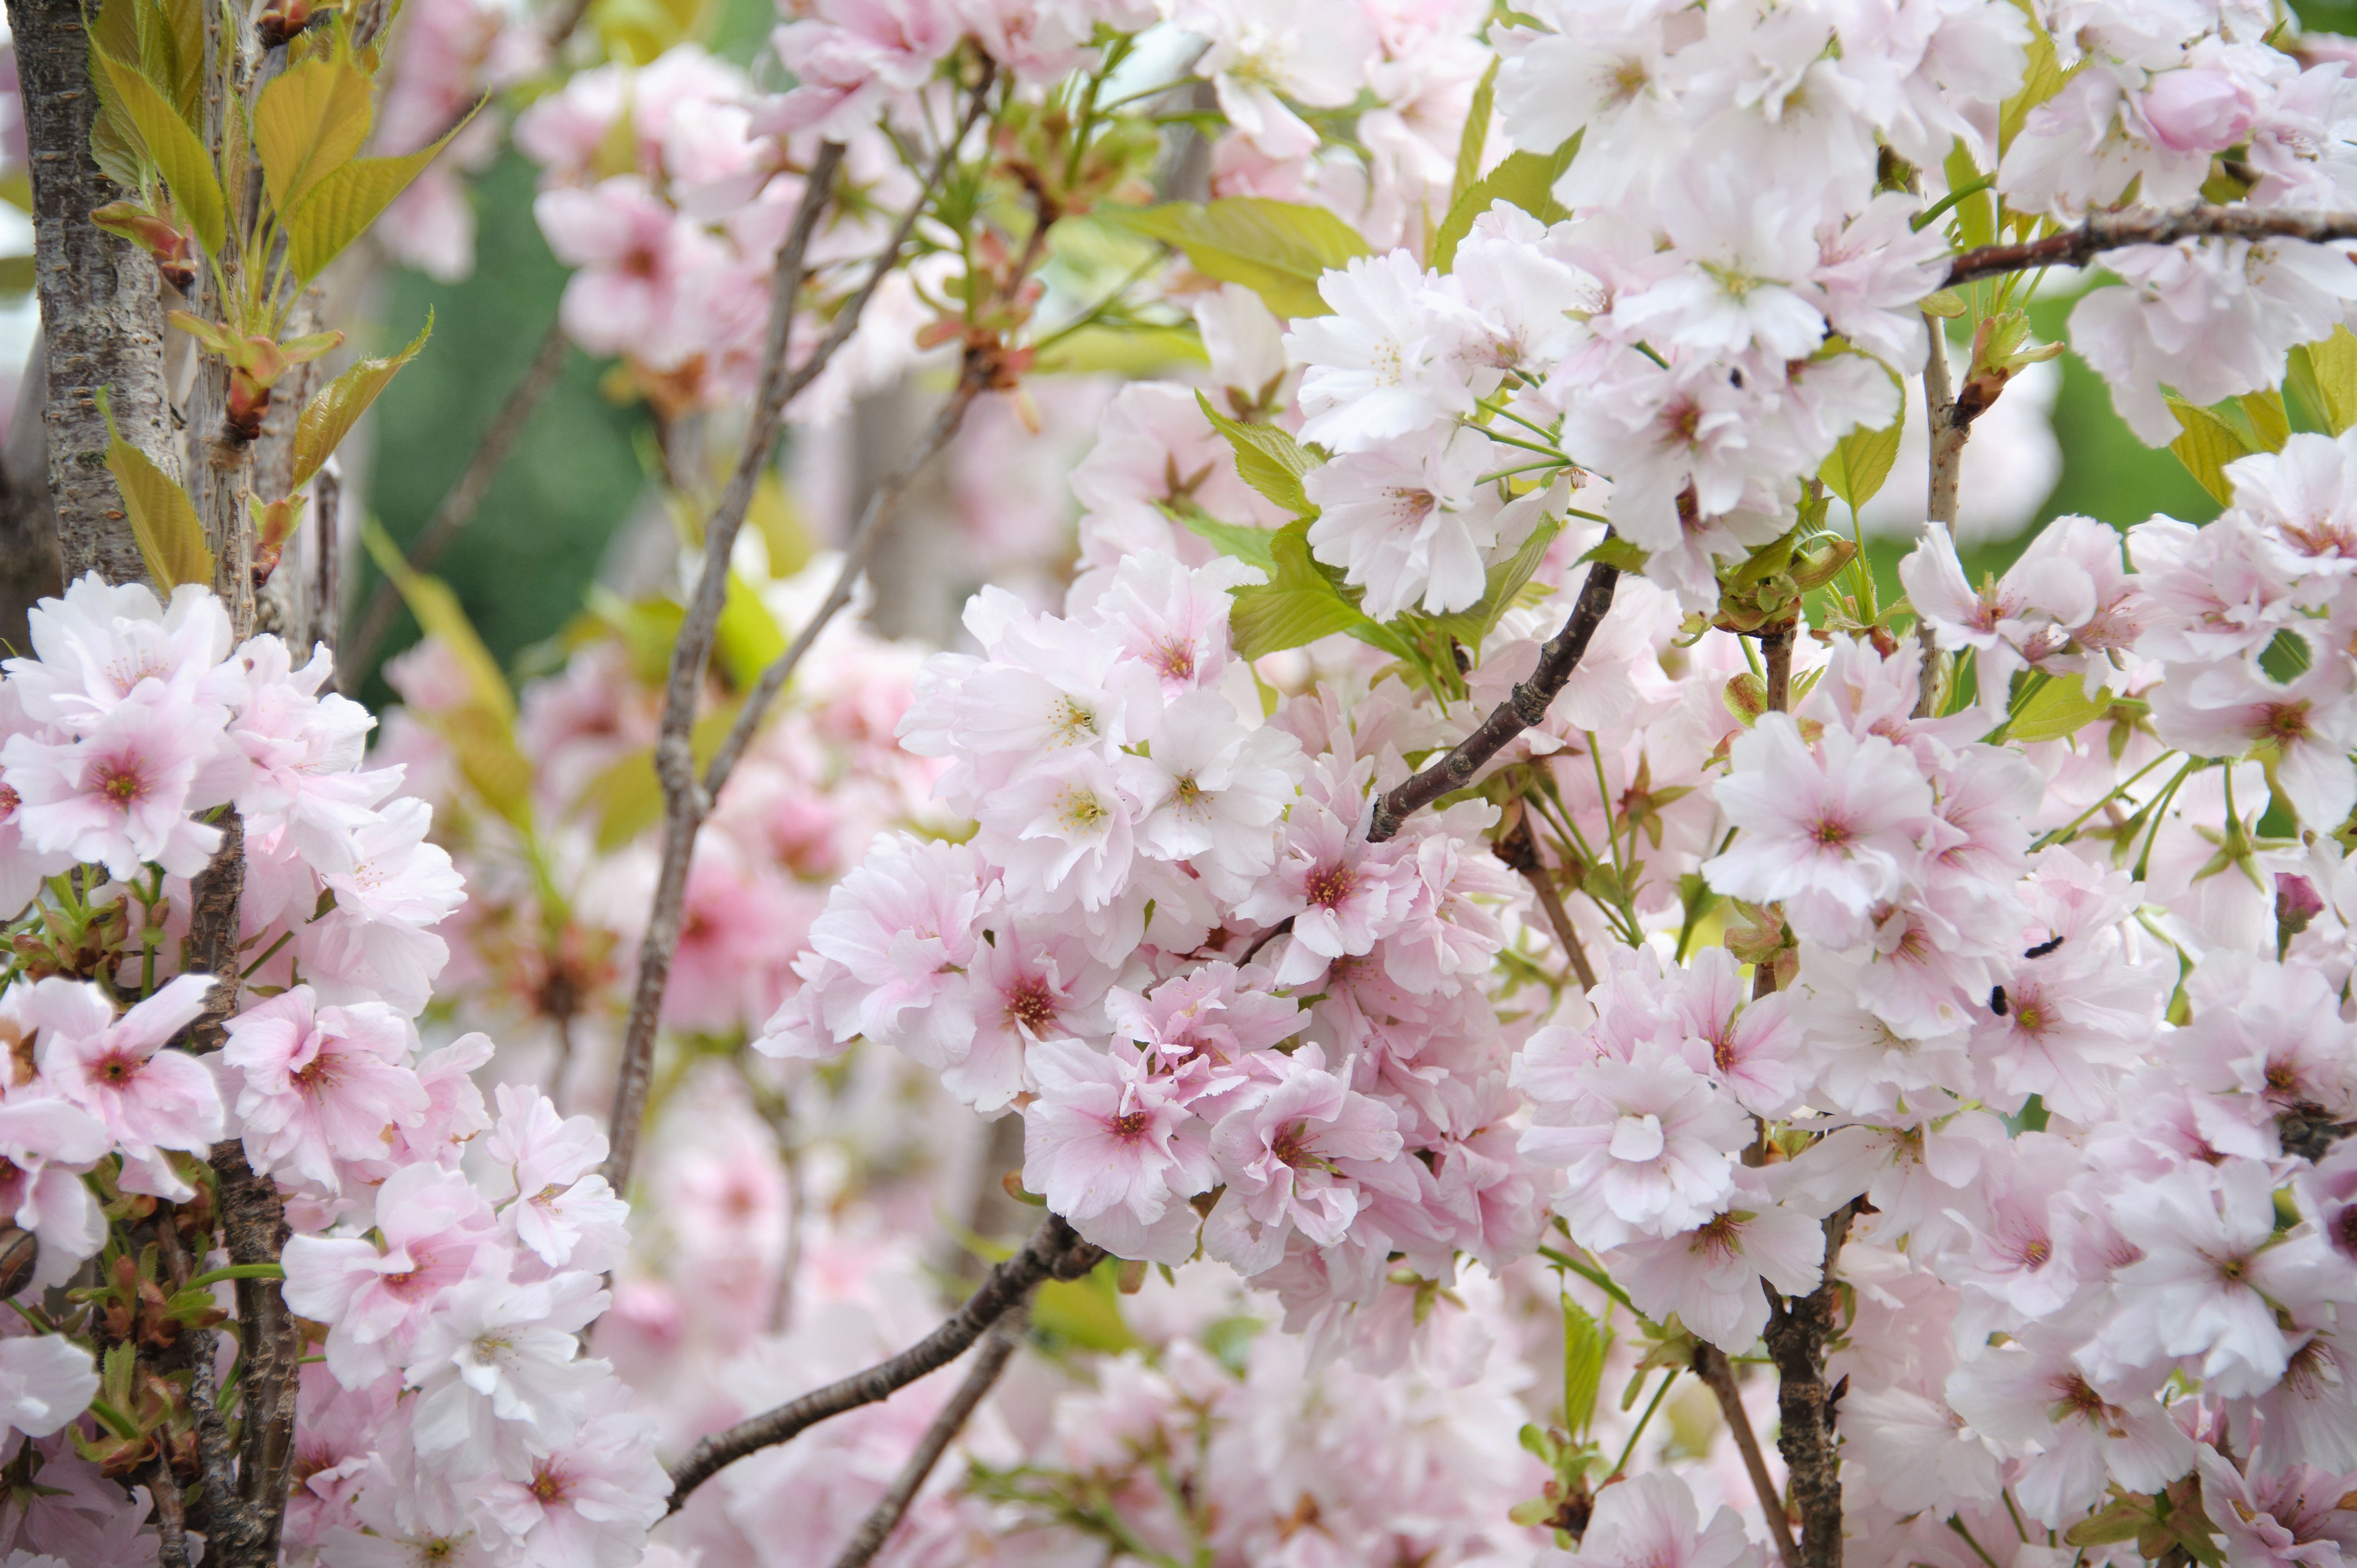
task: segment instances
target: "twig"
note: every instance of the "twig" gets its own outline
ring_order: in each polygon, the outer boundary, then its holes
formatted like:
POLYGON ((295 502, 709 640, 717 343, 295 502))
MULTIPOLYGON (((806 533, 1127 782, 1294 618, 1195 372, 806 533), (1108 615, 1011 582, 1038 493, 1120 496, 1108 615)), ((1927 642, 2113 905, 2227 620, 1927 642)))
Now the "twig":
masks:
POLYGON ((1394 837, 1407 815, 1469 784, 1480 769, 1520 734, 1541 722, 1577 666, 1594 633, 1611 604, 1620 572, 1599 560, 1592 564, 1573 610, 1561 631, 1544 645, 1536 668, 1474 731, 1450 751, 1377 800, 1367 839, 1377 843, 1394 837))
POLYGON ((864 1568, 883 1546, 946 1450, 1000 1376, 1020 1341, 1022 1311, 1008 1312, 986 1335, 964 1381, 929 1428, 915 1453, 835 1561, 833 1568, 864 1568))
POLYGON ((1779 1444, 1801 1520, 1800 1562, 1803 1568, 1841 1568, 1843 1562, 1843 1511, 1834 1396, 1824 1383, 1824 1349, 1832 1332, 1838 1293, 1835 1274, 1842 1249, 1858 1208, 1854 1199, 1824 1220, 1825 1245, 1821 1283, 1809 1295, 1785 1298, 1761 1282, 1771 1309, 1763 1337, 1779 1374, 1779 1444))
POLYGON ((1501 861, 1527 879, 1555 933, 1558 944, 1583 988, 1593 992, 1598 981, 1552 876, 1541 857, 1527 808, 1516 805, 1521 813, 1513 827, 1498 837, 1493 850, 1501 861))
POLYGON ((1074 1280, 1087 1273, 1104 1255, 1101 1249, 1081 1240, 1063 1219, 1052 1215, 1037 1229, 1018 1253, 994 1267, 959 1311, 913 1347, 892 1359, 701 1440, 670 1473, 673 1487, 669 1508, 675 1512, 696 1488, 726 1466, 762 1448, 782 1443, 819 1422, 888 1397, 891 1393, 957 1359, 996 1322, 1024 1304, 1035 1289, 1048 1279, 1074 1280))
POLYGON ((1963 252, 1953 259, 1945 285, 1952 286, 1991 276, 2058 265, 2083 266, 2103 252, 2141 245, 2169 245, 2190 238, 2222 237, 2257 241, 2285 239, 2317 243, 2357 239, 2357 213, 2293 211, 2197 204, 2175 210, 2100 213, 2056 234, 2021 243, 1987 245, 1963 252))
MULTIPOLYGON (((1930 342, 1923 375, 1929 451, 1926 537, 1936 528, 1953 534, 1960 507, 1961 460, 1971 425, 1954 421, 1954 399, 1947 359, 1944 324, 1939 317, 1925 315, 1930 342)), ((1912 716, 1922 719, 1933 714, 1937 697, 1939 650, 1935 631, 1919 614, 1918 637, 1921 652, 1919 695, 1912 716)))
MULTIPOLYGON (((787 368, 791 327, 808 247, 845 153, 840 143, 823 144, 780 256, 759 395, 737 467, 705 532, 703 569, 673 648, 654 760, 665 806, 658 882, 640 948, 631 1007, 627 1020, 608 1131, 609 1155, 603 1170, 614 1191, 626 1193, 651 1073, 661 1009, 677 945, 694 840, 714 797, 697 779, 691 742, 697 697, 725 600, 731 553, 788 405, 850 335, 883 276, 890 270, 987 103, 996 67, 986 61, 962 121, 943 146, 893 236, 877 256, 864 285, 840 307, 833 328, 799 368, 787 368)), ((779 663, 787 665, 777 684, 849 595, 849 581, 839 579, 823 613, 812 618, 779 663)), ((845 569, 864 564, 873 533, 855 540, 845 569)), ((713 762, 732 765, 743 744, 733 733, 713 762)), ((886 510, 898 495, 878 489, 886 510)))
POLYGON ((159 1568, 191 1568, 181 1493, 167 1459, 157 1458, 148 1484, 157 1520, 159 1568))
POLYGON ((1784 1568, 1796 1568, 1796 1549, 1784 1503, 1767 1467, 1725 1353, 1717 1346, 1698 1342, 1692 1368, 1716 1396, 1749 1475, 1784 1568))
MULTIPOLYGON (((1792 662, 1797 626, 1796 621, 1762 630, 1759 639, 1764 668, 1764 711, 1781 713, 1790 710, 1792 662)), ((1755 1000, 1773 993, 1778 988, 1778 968, 1772 959, 1755 965, 1753 995, 1755 1000)))
MULTIPOLYGON (((504 466, 533 412, 556 382, 565 360, 569 342, 560 322, 551 322, 524 374, 508 394, 486 429, 471 458, 407 553, 410 565, 422 572, 430 569, 473 521, 491 484, 504 466)), ((341 682, 348 695, 366 671, 377 648, 393 625, 402 601, 392 579, 380 574, 345 655, 338 660, 341 682)))

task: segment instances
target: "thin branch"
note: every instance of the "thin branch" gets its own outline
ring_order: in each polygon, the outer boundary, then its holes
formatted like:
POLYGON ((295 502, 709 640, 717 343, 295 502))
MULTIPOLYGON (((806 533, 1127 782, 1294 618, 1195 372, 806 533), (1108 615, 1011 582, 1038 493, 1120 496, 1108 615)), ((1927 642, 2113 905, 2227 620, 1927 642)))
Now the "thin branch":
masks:
POLYGON ((1050 1279, 1071 1280, 1086 1274, 1105 1254, 1080 1239, 1061 1218, 1052 1215, 1037 1229, 1018 1253, 994 1267, 958 1312, 913 1347, 892 1359, 701 1440, 670 1473, 673 1487, 669 1508, 675 1512, 696 1488, 726 1466, 760 1449, 785 1442, 816 1423, 876 1402, 957 1359, 1001 1318, 1023 1305, 1039 1284, 1050 1279))
POLYGON ((1692 1368, 1716 1396, 1755 1490, 1783 1568, 1796 1568, 1797 1552, 1785 1504, 1765 1464, 1763 1455, 1742 1402, 1727 1358, 1718 1347, 1698 1342, 1692 1368))
MULTIPOLYGON (((560 377, 570 344, 560 321, 551 323, 522 377, 511 389, 486 429, 471 458, 407 553, 410 565, 420 572, 429 570, 473 521, 491 484, 504 466, 532 415, 560 377)), ((392 627, 402 602, 393 580, 380 574, 347 650, 338 660, 344 688, 349 694, 368 668, 377 648, 392 627)))
POLYGON ((1018 1310, 1008 1314, 986 1335, 964 1381, 936 1418, 904 1468, 834 1563, 834 1568, 865 1568, 888 1539, 942 1455, 1000 1376, 1020 1342, 1023 1313, 1018 1310))
POLYGON ((1598 980, 1548 869, 1541 857, 1527 807, 1521 807, 1522 813, 1512 828, 1498 837, 1493 849, 1499 860, 1525 877, 1552 928, 1557 942, 1583 988, 1593 992, 1598 980))
MULTIPOLYGON (((1929 349, 1923 374, 1929 450, 1926 538, 1936 528, 1953 534, 1959 511, 1962 454, 1970 434, 1970 424, 1955 422, 1953 391, 1947 360, 1944 322, 1928 314, 1924 317, 1929 334, 1929 349)), ((1932 715, 1937 700, 1939 650, 1933 628, 1919 615, 1918 638, 1921 651, 1918 701, 1912 716, 1921 718, 1932 715)))
POLYGON ((1801 1520, 1800 1560, 1804 1568, 1842 1568, 1844 1554, 1842 1491, 1835 1423, 1837 1391, 1829 1391, 1824 1381, 1824 1348, 1833 1331, 1838 1292, 1835 1273, 1858 1204, 1853 1200, 1823 1221, 1825 1240, 1821 1283, 1806 1296, 1782 1297, 1762 1281, 1771 1309, 1763 1337, 1779 1374, 1779 1444, 1801 1520))
POLYGON ((1577 666, 1598 625, 1610 607, 1620 572, 1599 560, 1592 564, 1574 608, 1562 629, 1544 645, 1536 668, 1463 742, 1376 800, 1368 841, 1383 842, 1395 836, 1405 818, 1445 795, 1469 785, 1476 774, 1516 736, 1541 722, 1577 666))
MULTIPOLYGON (((696 779, 691 742, 697 697, 725 600, 731 553, 789 404, 850 336, 884 275, 890 271, 974 127, 985 113, 996 67, 986 60, 962 121, 942 147, 917 195, 859 289, 839 309, 832 329, 799 368, 787 368, 791 327, 809 244, 844 156, 841 144, 823 144, 807 179, 802 202, 780 252, 759 395, 737 467, 704 535, 704 567, 674 646, 654 761, 664 800, 664 825, 658 881, 644 937, 618 1073, 605 1176, 616 1192, 626 1192, 651 1073, 662 1005, 678 941, 694 843, 715 794, 696 779)), ((739 717, 756 716, 823 626, 848 598, 854 568, 864 564, 873 529, 856 540, 824 612, 813 618, 762 682, 765 689, 739 717)), ((869 516, 878 521, 899 496, 888 484, 871 501, 869 516)), ((744 743, 734 731, 715 763, 733 764, 744 743)), ((952 431, 964 405, 952 397, 952 431)))
POLYGON ((2357 213, 2290 211, 2204 204, 2172 210, 2097 213, 2076 226, 2044 238, 2021 243, 1987 245, 1963 252, 1953 259, 1945 285, 1954 286, 1982 278, 2058 265, 2083 266, 2104 252, 2141 245, 2168 245, 2190 239, 2222 237, 2255 241, 2289 240, 2318 243, 2357 239, 2357 213))
POLYGON ((157 1520, 159 1568, 191 1568, 181 1490, 167 1459, 157 1458, 148 1484, 157 1520))

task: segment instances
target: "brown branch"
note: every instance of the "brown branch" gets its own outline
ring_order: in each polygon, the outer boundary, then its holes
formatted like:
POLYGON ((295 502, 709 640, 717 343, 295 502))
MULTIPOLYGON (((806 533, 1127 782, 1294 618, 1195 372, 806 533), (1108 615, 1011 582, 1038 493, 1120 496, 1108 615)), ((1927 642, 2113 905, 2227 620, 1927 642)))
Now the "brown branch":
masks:
MULTIPOLYGON (((1787 713, 1790 703, 1792 663, 1798 620, 1763 630, 1759 638, 1764 668, 1764 712, 1787 713)), ((1752 993, 1755 1000, 1770 994, 1778 989, 1778 966, 1772 959, 1756 964, 1752 993)))
POLYGON ((1953 258, 1945 285, 1953 286, 1986 277, 2058 265, 2082 267, 2106 251, 2145 245, 2169 245, 2190 239, 2219 237, 2254 241, 2286 240, 2319 243, 2357 239, 2357 212, 2302 212, 2238 207, 2197 205, 2178 209, 2097 213, 2076 226, 2040 239, 2020 243, 1986 245, 1964 252, 1953 258))
MULTIPOLYGON (((1929 333, 1928 353, 1923 373, 1929 449, 1926 538, 1935 527, 1953 534, 1959 511, 1962 456, 1970 433, 1969 422, 1957 422, 1952 381, 1948 367, 1943 320, 1927 314, 1924 318, 1929 333)), ((1920 650, 1919 696, 1912 716, 1929 717, 1934 710, 1940 671, 1940 655, 1934 629, 1919 614, 1918 637, 1920 650)))
POLYGON ((1803 1568, 1841 1568, 1843 1561, 1843 1515, 1835 1400, 1824 1382, 1824 1348, 1833 1331, 1839 1295, 1835 1277, 1840 1253, 1859 1206, 1854 1199, 1824 1220, 1825 1244, 1821 1283, 1806 1296, 1784 1298, 1762 1282, 1771 1310, 1763 1337, 1780 1376, 1778 1444, 1786 1466, 1792 1499, 1801 1518, 1800 1562, 1803 1568))
POLYGON ((787 1441, 807 1428, 834 1416, 875 1402, 957 1359, 997 1321, 1024 1305, 1037 1287, 1048 1280, 1074 1280, 1087 1273, 1106 1254, 1080 1239, 1062 1218, 1049 1215, 1014 1256, 995 1266, 958 1312, 910 1348, 888 1360, 701 1440, 670 1473, 673 1487, 669 1506, 674 1512, 697 1487, 728 1465, 763 1448, 787 1441))
POLYGON ((190 1558, 181 1492, 167 1458, 156 1459, 148 1482, 157 1520, 159 1568, 190 1568, 190 1558))
POLYGON ((1796 1568, 1796 1550, 1785 1505, 1764 1462, 1764 1456, 1749 1419, 1727 1358, 1719 1347, 1698 1341, 1692 1368, 1717 1398, 1761 1507, 1782 1568, 1796 1568))
POLYGON ((940 1459, 1002 1373, 1020 1341, 1023 1313, 1019 1308, 1006 1315, 985 1337, 967 1377, 929 1428, 910 1459, 838 1557, 833 1568, 865 1568, 888 1539, 940 1459))
POLYGON ((1521 812, 1513 826, 1496 839, 1494 852, 1502 863, 1526 878, 1555 934, 1558 944, 1583 988, 1593 991, 1598 980, 1549 871, 1541 856, 1527 806, 1517 803, 1514 809, 1521 812))
MULTIPOLYGON (((715 795, 696 777, 691 741, 697 699, 725 598, 731 554, 788 405, 850 336, 884 275, 892 269, 969 134, 985 111, 996 67, 986 60, 958 128, 943 145, 917 195, 858 290, 840 307, 833 328, 800 367, 789 369, 791 328, 808 248, 845 154, 841 144, 824 143, 809 174, 800 209, 780 251, 759 394, 736 468, 705 532, 703 569, 673 648, 654 763, 665 806, 661 859, 620 1056, 604 1174, 616 1192, 627 1192, 652 1068, 662 1005, 679 938, 694 842, 715 795)), ((851 570, 864 563, 874 535, 871 530, 853 541, 845 569, 822 614, 812 619, 761 683, 771 695, 828 619, 847 601, 851 570)), ((734 730, 714 762, 723 780, 745 743, 734 730)), ((767 694, 747 703, 746 714, 757 718, 767 694)), ((861 527, 882 516, 874 497, 861 527)), ((887 510, 898 491, 878 489, 887 510)), ((964 407, 952 399, 956 418, 964 407)))
POLYGON ((1591 565, 1571 615, 1561 630, 1544 645, 1536 669, 1468 737, 1442 757, 1377 800, 1367 839, 1379 843, 1395 836, 1407 815, 1469 784, 1480 768, 1519 735, 1541 722, 1576 669, 1598 627, 1609 608, 1620 572, 1598 560, 1591 565))
MULTIPOLYGON (((285 1306, 278 1280, 241 1278, 233 1284, 243 1353, 237 1503, 226 1526, 217 1517, 207 1562, 261 1568, 278 1563, 284 1516, 293 1480, 299 1366, 304 1346, 300 1326, 285 1306)), ((226 1249, 232 1264, 277 1262, 289 1232, 276 1184, 253 1172, 237 1140, 216 1144, 210 1155, 226 1249)))
MULTIPOLYGON (((570 343, 560 323, 552 321, 525 371, 499 407, 468 464, 437 507, 434 516, 406 553, 410 565, 420 572, 430 570, 473 521, 491 484, 505 465, 532 416, 562 373, 570 343)), ((379 575, 353 635, 346 641, 350 652, 339 660, 341 687, 349 695, 365 674, 377 648, 394 622, 402 602, 392 579, 379 575)))

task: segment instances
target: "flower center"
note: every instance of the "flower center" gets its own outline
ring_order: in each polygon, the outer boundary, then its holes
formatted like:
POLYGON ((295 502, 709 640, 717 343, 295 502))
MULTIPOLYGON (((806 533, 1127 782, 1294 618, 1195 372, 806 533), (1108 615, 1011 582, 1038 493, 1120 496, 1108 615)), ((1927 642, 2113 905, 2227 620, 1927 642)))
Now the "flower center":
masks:
POLYGON ((1310 905, 1332 910, 1348 898, 1355 887, 1356 875, 1349 866, 1338 864, 1319 866, 1310 873, 1305 883, 1305 896, 1310 905))
POLYGON ((1024 980, 1008 994, 1006 1012, 1010 1024, 1036 1032, 1054 1019, 1057 1013, 1056 1001, 1044 980, 1034 977, 1024 980))

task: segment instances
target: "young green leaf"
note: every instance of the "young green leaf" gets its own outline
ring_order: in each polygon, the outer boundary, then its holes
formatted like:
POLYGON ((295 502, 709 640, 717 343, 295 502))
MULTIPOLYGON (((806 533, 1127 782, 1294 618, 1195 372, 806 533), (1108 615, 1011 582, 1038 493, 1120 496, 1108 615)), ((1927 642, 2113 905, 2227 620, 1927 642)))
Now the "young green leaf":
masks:
POLYGON ((372 224, 389 204, 402 193, 472 117, 472 113, 431 145, 401 156, 363 158, 346 163, 318 181, 300 206, 281 217, 289 235, 287 260, 296 277, 307 283, 372 224))
POLYGON ((1471 607, 1428 619, 1432 626, 1469 650, 1478 650, 1507 610, 1514 607, 1563 526, 1558 519, 1543 518, 1515 553, 1488 568, 1483 597, 1471 607))
POLYGON ((371 521, 363 527, 363 542, 382 572, 393 582, 425 634, 440 639, 468 677, 472 700, 511 726, 517 709, 505 673, 479 638, 453 591, 441 579, 414 570, 382 526, 371 521))
POLYGON ((1276 570, 1274 550, 1276 531, 1251 525, 1229 523, 1212 517, 1198 506, 1185 500, 1164 507, 1168 515, 1200 537, 1213 544, 1222 553, 1251 564, 1273 578, 1276 570))
POLYGON ((1478 181, 1494 103, 1495 85, 1501 60, 1494 57, 1477 85, 1460 137, 1451 192, 1452 209, 1478 181))
POLYGON ((2282 393, 2276 390, 2271 389, 2262 392, 2242 395, 2237 401, 2261 447, 2269 452, 2281 452, 2291 430, 2282 393))
POLYGON ((2330 434, 2337 435, 2357 424, 2357 338, 2345 327, 2337 327, 2330 338, 2291 350, 2291 379, 2330 434))
POLYGON ((2212 411, 2171 397, 2167 403, 2180 426, 2180 435, 2169 443, 2170 449, 2198 482, 2223 506, 2233 503, 2232 485, 2222 471, 2227 465, 2251 453, 2252 448, 2228 423, 2212 411))
POLYGON ((1296 517, 1316 517, 1318 510, 1307 499, 1301 481, 1303 476, 1319 464, 1288 433, 1274 425, 1243 423, 1221 414, 1200 391, 1196 394, 1203 413, 1233 449, 1239 476, 1256 491, 1296 517))
POLYGON ((301 411, 293 444, 293 465, 290 489, 298 489, 320 469, 361 415, 398 371, 420 351, 434 330, 431 310, 425 325, 405 349, 390 358, 361 360, 314 396, 301 411))
POLYGON ((115 431, 106 392, 102 388, 97 397, 110 436, 105 461, 122 496, 124 511, 150 577, 166 596, 183 583, 211 586, 216 563, 192 501, 179 484, 115 431))
POLYGON ((1251 286, 1280 318, 1329 314, 1318 286, 1324 274, 1371 252, 1365 241, 1342 220, 1325 209, 1256 198, 1228 198, 1201 205, 1180 202, 1131 209, 1101 209, 1098 215, 1182 250, 1194 268, 1212 279, 1251 286))
POLYGON ((2006 725, 2005 737, 2026 745, 2068 736, 2104 715, 2111 706, 2108 693, 2091 700, 2084 695, 2083 683, 2077 676, 2051 680, 2028 697, 2006 725))
POLYGON ((372 124, 371 82, 350 59, 339 52, 327 56, 315 55, 286 70, 262 91, 253 114, 253 142, 274 206, 281 215, 295 212, 328 177, 351 161, 365 143, 372 124))
POLYGON ((1905 408, 1902 401, 1899 418, 1880 431, 1857 429, 1845 435, 1820 468, 1820 477, 1829 490, 1848 505, 1854 514, 1876 495, 1886 483, 1900 445, 1905 420, 1905 408))
POLYGON ((1238 655, 1249 660, 1266 653, 1304 646, 1338 632, 1382 628, 1347 598, 1311 558, 1307 541, 1308 521, 1292 522, 1272 536, 1274 569, 1270 584, 1234 588, 1230 620, 1232 636, 1238 655))
POLYGON ((138 145, 138 152, 162 175, 177 207, 208 253, 218 257, 225 242, 226 220, 225 199, 205 145, 168 100, 135 69, 94 48, 91 51, 94 80, 103 77, 113 101, 138 145))
POLYGON ((1577 154, 1583 133, 1577 133, 1551 155, 1515 152, 1456 199, 1431 243, 1431 266, 1443 273, 1452 270, 1455 250, 1470 231, 1473 221, 1501 199, 1544 223, 1557 222, 1567 214, 1551 195, 1555 185, 1577 154))

